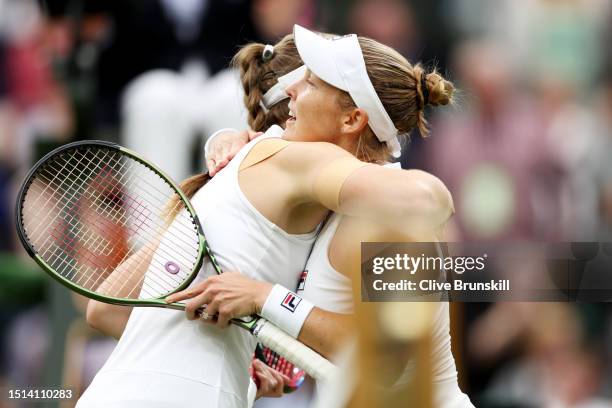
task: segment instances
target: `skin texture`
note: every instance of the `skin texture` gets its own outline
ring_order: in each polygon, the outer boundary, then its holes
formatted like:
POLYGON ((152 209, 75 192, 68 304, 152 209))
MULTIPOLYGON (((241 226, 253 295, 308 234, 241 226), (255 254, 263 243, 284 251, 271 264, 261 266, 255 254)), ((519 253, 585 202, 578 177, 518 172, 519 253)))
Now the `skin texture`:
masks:
POLYGON ((289 108, 295 114, 295 119, 289 119, 286 123, 286 130, 283 138, 290 141, 325 142, 333 143, 347 151, 354 154, 359 134, 364 130, 368 122, 368 116, 364 110, 357 108, 346 110, 339 105, 340 94, 339 90, 323 81, 307 69, 305 76, 300 80, 288 87, 286 91, 290 98, 289 108))
POLYGON ((287 120, 285 130, 284 139, 291 141, 312 142, 319 142, 323 141, 337 144, 343 136, 340 131, 346 118, 346 114, 338 104, 338 90, 322 81, 307 70, 305 75, 302 79, 288 87, 286 91, 290 98, 289 107, 295 117, 287 120))

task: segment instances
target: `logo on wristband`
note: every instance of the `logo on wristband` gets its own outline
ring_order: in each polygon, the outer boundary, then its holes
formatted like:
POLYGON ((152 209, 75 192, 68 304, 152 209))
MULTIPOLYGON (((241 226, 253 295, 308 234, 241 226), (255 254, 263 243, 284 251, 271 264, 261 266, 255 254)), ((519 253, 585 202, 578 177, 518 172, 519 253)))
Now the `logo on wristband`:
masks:
POLYGON ((282 306, 288 310, 293 313, 296 309, 302 299, 298 296, 292 292, 288 292, 281 304, 281 306, 282 306))

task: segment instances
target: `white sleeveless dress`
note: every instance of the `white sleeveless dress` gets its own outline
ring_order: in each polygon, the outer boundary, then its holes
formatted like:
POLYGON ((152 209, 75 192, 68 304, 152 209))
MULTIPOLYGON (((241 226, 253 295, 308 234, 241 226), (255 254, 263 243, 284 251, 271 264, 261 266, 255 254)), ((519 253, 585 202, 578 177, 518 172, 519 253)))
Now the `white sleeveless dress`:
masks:
MULTIPOLYGON (((132 312, 123 335, 114 351, 77 404, 78 408, 102 407, 107 408, 154 408, 227 407, 234 408, 246 406, 250 364, 256 341, 247 331, 233 326, 223 329, 198 321, 188 321, 184 313, 165 309, 135 307, 132 312)), ((280 127, 274 126, 263 136, 247 144, 227 166, 194 195, 191 201, 198 215, 209 243, 222 269, 228 271, 238 271, 255 279, 281 284, 287 287, 295 287, 316 237, 315 233, 300 235, 288 234, 264 217, 245 197, 238 184, 238 170, 243 159, 255 144, 269 137, 278 137, 283 133, 280 127)), ((213 269, 207 261, 193 284, 213 274, 213 269)))

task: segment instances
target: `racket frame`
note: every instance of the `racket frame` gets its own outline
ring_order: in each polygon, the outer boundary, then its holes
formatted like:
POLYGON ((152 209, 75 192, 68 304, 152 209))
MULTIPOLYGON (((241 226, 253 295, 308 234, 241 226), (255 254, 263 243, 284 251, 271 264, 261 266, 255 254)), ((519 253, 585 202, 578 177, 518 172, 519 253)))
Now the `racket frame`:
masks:
POLYGON ((184 305, 178 304, 169 305, 162 298, 140 299, 127 299, 101 295, 81 287, 57 273, 36 252, 28 238, 22 222, 23 202, 25 195, 40 169, 53 157, 59 156, 65 151, 78 149, 79 147, 96 146, 116 151, 137 161, 160 175, 164 181, 169 184, 180 197, 190 214, 194 218, 198 236, 198 252, 192 273, 184 282, 166 296, 184 289, 195 279, 204 261, 204 255, 208 255, 216 271, 220 274, 220 269, 209 248, 197 215, 189 200, 177 185, 170 177, 155 165, 140 157, 134 152, 114 143, 105 141, 93 140, 89 141, 80 141, 67 144, 50 152, 37 162, 26 176, 17 196, 15 215, 18 236, 27 252, 43 270, 56 280, 78 293, 90 298, 103 302, 121 305, 163 307, 184 310, 184 305))

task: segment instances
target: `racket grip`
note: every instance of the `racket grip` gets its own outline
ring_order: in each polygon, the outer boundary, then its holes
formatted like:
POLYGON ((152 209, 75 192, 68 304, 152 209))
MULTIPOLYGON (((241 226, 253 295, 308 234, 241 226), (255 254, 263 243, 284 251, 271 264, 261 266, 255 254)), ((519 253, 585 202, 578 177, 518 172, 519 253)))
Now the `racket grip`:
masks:
POLYGON ((254 332, 255 335, 261 343, 278 353, 294 364, 302 369, 311 376, 318 381, 327 381, 332 378, 337 370, 336 366, 316 352, 264 319, 260 319, 254 332))

